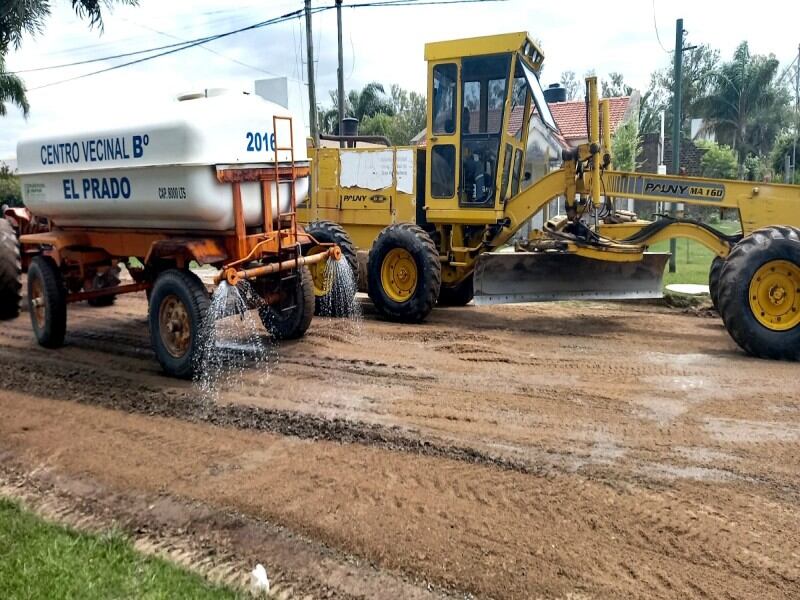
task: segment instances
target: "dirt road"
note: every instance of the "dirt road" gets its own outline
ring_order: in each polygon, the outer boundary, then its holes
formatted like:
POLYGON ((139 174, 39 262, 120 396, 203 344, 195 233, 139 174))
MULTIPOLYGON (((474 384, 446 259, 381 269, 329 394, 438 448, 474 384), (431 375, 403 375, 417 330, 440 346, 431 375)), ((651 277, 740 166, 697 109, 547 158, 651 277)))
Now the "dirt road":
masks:
POLYGON ((627 597, 799 598, 800 592, 800 397, 798 365, 749 359, 740 353, 717 319, 654 306, 572 303, 436 310, 426 325, 400 326, 378 321, 367 304, 362 324, 317 318, 305 340, 279 345, 274 364, 249 371, 211 403, 193 385, 163 378, 149 348, 144 297, 127 296, 111 309, 70 306, 67 345, 59 351, 45 351, 34 344, 27 316, 0 325, 0 445, 2 478, 120 520, 132 533, 147 528, 213 544, 246 562, 261 561, 295 588, 317 597, 389 597, 596 598, 627 597))

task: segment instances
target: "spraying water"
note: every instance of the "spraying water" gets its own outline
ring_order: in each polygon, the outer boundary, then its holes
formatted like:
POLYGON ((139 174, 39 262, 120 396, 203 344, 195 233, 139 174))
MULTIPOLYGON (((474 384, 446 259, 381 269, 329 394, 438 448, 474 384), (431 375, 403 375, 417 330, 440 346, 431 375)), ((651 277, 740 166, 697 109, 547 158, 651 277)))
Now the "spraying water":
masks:
MULTIPOLYGON (((263 325, 257 309, 264 306, 264 301, 247 281, 240 282, 236 287, 223 281, 213 293, 208 311, 200 333, 200 351, 197 358, 195 382, 206 402, 215 402, 223 390, 243 389, 245 379, 251 384, 255 376, 258 383, 264 382, 279 359, 276 344, 263 325)), ((356 300, 357 282, 352 269, 346 260, 329 259, 326 265, 326 288, 331 292, 320 300, 319 311, 322 316, 346 317, 351 334, 360 334, 363 313, 356 300)))
POLYGON ((348 319, 352 333, 360 333, 363 319, 362 309, 356 299, 357 285, 356 275, 346 259, 336 260, 331 258, 326 262, 325 279, 325 288, 331 291, 319 299, 319 312, 320 316, 343 317, 348 319))
POLYGON ((203 397, 209 400, 216 400, 221 390, 229 390, 243 387, 245 371, 253 373, 261 379, 265 379, 278 359, 274 342, 264 328, 256 309, 264 302, 246 281, 240 282, 238 286, 232 286, 223 281, 214 292, 200 335, 201 346, 198 354, 195 381, 203 397))

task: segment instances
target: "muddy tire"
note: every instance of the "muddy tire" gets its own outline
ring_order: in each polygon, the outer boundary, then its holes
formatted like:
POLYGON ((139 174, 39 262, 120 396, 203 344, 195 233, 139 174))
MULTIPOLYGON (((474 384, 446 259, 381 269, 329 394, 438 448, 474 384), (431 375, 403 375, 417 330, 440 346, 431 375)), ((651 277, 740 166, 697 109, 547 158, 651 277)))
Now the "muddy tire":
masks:
MULTIPOLYGON (((336 290, 326 289, 326 274, 327 260, 309 267, 314 285, 315 303, 314 314, 331 317, 350 317, 352 312, 352 298, 341 298, 341 302, 332 301, 328 297, 331 293, 336 294, 344 293, 341 287, 336 290)), ((358 275, 358 266, 355 246, 343 227, 330 221, 316 221, 304 227, 305 231, 320 243, 332 243, 338 245, 342 252, 342 259, 346 261, 352 270, 356 284, 352 290, 353 298, 357 289, 358 275)), ((309 253, 322 249, 313 245, 307 249, 309 253)), ((337 285, 334 280, 333 285, 337 285)))
POLYGON ((750 355, 768 359, 800 360, 800 230, 792 227, 772 226, 755 231, 736 244, 726 260, 719 279, 719 311, 727 330, 740 347, 750 355))
POLYGON ((467 305, 472 300, 474 295, 473 280, 472 273, 466 279, 453 286, 446 286, 442 284, 438 300, 438 304, 442 306, 447 306, 458 307, 467 305))
POLYGON ((34 334, 39 344, 47 348, 58 348, 62 346, 65 338, 67 317, 66 290, 60 270, 52 258, 44 256, 37 256, 32 259, 28 272, 28 295, 29 311, 34 334))
MULTIPOLYGON (((92 287, 92 289, 100 289, 119 286, 120 282, 119 276, 120 272, 119 266, 109 270, 105 273, 101 275, 95 275, 92 287)), ((108 295, 88 299, 87 302, 91 307, 105 307, 112 306, 115 302, 117 295, 108 295)))
POLYGON ((157 277, 150 296, 148 320, 152 347, 160 364, 166 374, 176 378, 191 379, 195 373, 202 348, 202 330, 210 302, 207 290, 200 279, 189 271, 170 269, 162 273, 157 277))
POLYGON ((385 227, 373 243, 368 260, 368 291, 370 298, 381 315, 392 321, 411 323, 421 322, 429 315, 439 297, 441 284, 441 266, 437 249, 429 235, 417 225, 409 223, 399 223, 385 227))
MULTIPOLYGON (((259 315, 264 326, 271 335, 277 339, 284 340, 301 338, 307 330, 313 318, 315 302, 314 286, 312 277, 308 268, 304 266, 297 270, 293 288, 282 302, 275 305, 264 306, 259 309, 259 315)), ((283 282, 288 287, 292 282, 283 282)))
POLYGON ((709 274, 709 292, 713 307, 718 310, 719 296, 719 282, 721 273, 725 263, 725 259, 716 255, 711 264, 709 274))
POLYGON ((14 229, 6 219, 0 216, 0 320, 8 320, 16 318, 19 314, 20 310, 22 284, 21 279, 21 261, 19 244, 14 229))

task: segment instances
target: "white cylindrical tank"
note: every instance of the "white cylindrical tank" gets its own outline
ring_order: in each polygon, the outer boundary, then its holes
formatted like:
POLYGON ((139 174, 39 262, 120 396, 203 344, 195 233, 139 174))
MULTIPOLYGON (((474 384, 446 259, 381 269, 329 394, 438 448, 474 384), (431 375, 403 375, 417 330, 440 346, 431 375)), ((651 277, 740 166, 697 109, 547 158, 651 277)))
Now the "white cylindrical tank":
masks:
MULTIPOLYGON (((215 90, 211 93, 188 94, 155 112, 120 115, 112 126, 85 124, 34 132, 20 140, 17 146, 17 157, 24 202, 34 215, 49 218, 56 226, 78 227, 220 231, 234 229, 231 183, 218 183, 215 172, 221 168, 273 167, 275 158, 275 148, 293 146, 295 163, 307 164, 305 137, 301 119, 295 119, 291 141, 288 121, 278 120, 277 132, 273 130, 273 115, 292 116, 287 109, 256 96, 215 90)), ((246 224, 252 226, 263 222, 260 183, 242 183, 242 200, 246 224)), ((296 197, 298 204, 306 198, 309 185, 307 177, 296 181, 296 197)), ((281 211, 287 211, 290 199, 290 184, 282 182, 280 191, 281 211)), ((292 159, 288 151, 278 151, 278 162, 287 163, 292 159)), ((272 183, 273 215, 278 212, 276 188, 272 183)))

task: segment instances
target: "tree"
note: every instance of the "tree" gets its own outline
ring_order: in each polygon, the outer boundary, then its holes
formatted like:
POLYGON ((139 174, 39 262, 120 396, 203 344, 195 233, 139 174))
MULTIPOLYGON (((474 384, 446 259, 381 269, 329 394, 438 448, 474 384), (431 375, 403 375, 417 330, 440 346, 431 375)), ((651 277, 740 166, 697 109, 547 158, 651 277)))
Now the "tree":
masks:
MULTIPOLYGON (((383 85, 373 81, 360 90, 352 90, 348 93, 345 103, 345 116, 358 118, 360 122, 359 130, 362 135, 381 135, 389 138, 394 145, 408 145, 413 137, 425 128, 427 114, 425 96, 416 92, 406 90, 395 84, 390 87, 390 94, 386 93, 383 85)), ((338 134, 338 94, 331 90, 330 97, 334 107, 318 111, 320 128, 323 133, 338 134)))
POLYGON ((720 145, 714 142, 698 142, 698 146, 706 150, 701 160, 701 165, 702 175, 705 177, 721 179, 735 179, 737 176, 737 162, 735 152, 728 146, 724 145, 720 145))
POLYGON ((612 138, 612 149, 613 165, 616 170, 632 172, 636 170, 636 159, 641 148, 641 142, 638 129, 638 119, 632 118, 618 127, 612 138))
POLYGON ((633 89, 631 86, 624 83, 624 77, 621 73, 615 72, 611 72, 609 75, 609 81, 603 80, 601 82, 602 97, 605 98, 625 96, 629 96, 633 93, 633 89))
MULTIPOLYGON (((27 116, 29 108, 24 85, 17 76, 6 71, 3 59, 10 47, 19 48, 24 34, 36 35, 43 31, 45 21, 51 12, 51 0, 4 0, 0 12, 0 116, 7 114, 6 101, 16 105, 27 116)), ((102 32, 103 24, 102 16, 103 7, 108 8, 114 3, 137 5, 139 0, 71 0, 72 7, 80 18, 88 19, 90 27, 98 27, 102 32)))
MULTIPOLYGON (((780 175, 782 181, 785 174, 785 158, 788 154, 792 165, 797 165, 797 158, 800 157, 800 135, 787 132, 780 136, 776 142, 770 154, 770 164, 775 173, 780 175), (793 157, 792 152, 796 152, 793 157)), ((800 182, 800 169, 795 168, 795 183, 800 182)))
POLYGON ((560 77, 560 83, 566 92, 566 98, 568 101, 577 99, 580 85, 576 78, 576 75, 574 71, 563 71, 560 77))
MULTIPOLYGON (((0 205, 18 206, 22 206, 22 197, 19 179, 10 172, 9 168, 5 165, 0 165, 0 205)), ((0 215, 0 219, 3 219, 2 215, 0 215)))
POLYGON ((738 164, 742 165, 749 154, 763 156, 769 151, 787 118, 788 91, 775 82, 779 63, 775 56, 751 55, 747 42, 742 42, 737 48, 731 61, 722 64, 718 71, 712 73, 713 84, 709 94, 697 100, 696 107, 701 115, 708 119, 716 134, 717 139, 730 145, 737 155, 738 164))
POLYGON ((26 96, 25 86, 20 78, 13 74, 6 71, 5 62, 2 55, 0 53, 0 116, 4 116, 8 113, 6 103, 10 103, 17 106, 23 113, 27 117, 30 108, 26 96))
MULTIPOLYGON (((24 33, 35 35, 43 32, 45 21, 51 12, 51 0, 5 0, 0 15, 0 54, 5 55, 10 46, 18 48, 21 44, 24 33)), ((137 5, 139 0, 70 0, 73 8, 78 16, 89 20, 90 27, 97 27, 102 31, 103 26, 102 11, 103 7, 109 8, 114 2, 127 5, 137 5)))
MULTIPOLYGON (((686 50, 683 58, 682 83, 681 130, 684 136, 689 136, 691 117, 698 117, 696 105, 699 99, 707 95, 713 87, 713 75, 719 63, 719 52, 706 45, 698 45, 690 50, 686 50)), ((672 132, 673 109, 674 71, 670 60, 670 64, 653 72, 648 90, 642 96, 640 115, 641 133, 654 133, 660 130, 660 114, 665 113, 665 131, 672 132)))

